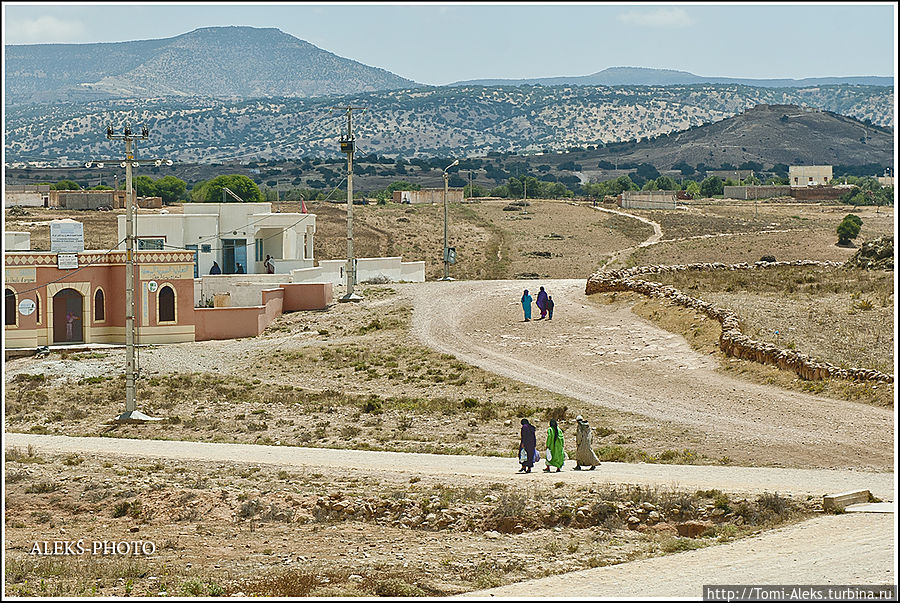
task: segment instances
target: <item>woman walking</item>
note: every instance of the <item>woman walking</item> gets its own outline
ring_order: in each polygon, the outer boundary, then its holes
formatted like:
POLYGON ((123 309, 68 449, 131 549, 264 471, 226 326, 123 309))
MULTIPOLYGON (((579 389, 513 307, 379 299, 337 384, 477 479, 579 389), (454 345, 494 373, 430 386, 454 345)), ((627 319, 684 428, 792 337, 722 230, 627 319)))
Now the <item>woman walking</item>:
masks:
POLYGON ((524 321, 530 321, 531 317, 531 306, 533 299, 529 294, 528 290, 526 289, 521 299, 522 304, 524 312, 524 321))
POLYGON ((536 450, 536 437, 535 428, 525 417, 521 421, 521 432, 520 439, 519 460, 522 466, 519 473, 530 473, 533 467, 536 450))
POLYGON ((547 312, 547 303, 548 295, 545 291, 543 286, 541 286, 538 294, 536 300, 536 304, 541 311, 541 315, 539 320, 543 320, 546 316, 547 312))
POLYGON ((563 447, 564 445, 564 439, 562 431, 558 428, 558 424, 555 419, 551 419, 547 434, 546 447, 548 451, 544 472, 551 472, 550 465, 557 467, 555 472, 560 472, 564 463, 565 455, 563 447))
POLYGON ((576 440, 576 463, 575 470, 580 470, 582 466, 589 466, 592 471, 600 462, 592 448, 592 429, 586 420, 579 414, 576 418, 577 423, 576 440))

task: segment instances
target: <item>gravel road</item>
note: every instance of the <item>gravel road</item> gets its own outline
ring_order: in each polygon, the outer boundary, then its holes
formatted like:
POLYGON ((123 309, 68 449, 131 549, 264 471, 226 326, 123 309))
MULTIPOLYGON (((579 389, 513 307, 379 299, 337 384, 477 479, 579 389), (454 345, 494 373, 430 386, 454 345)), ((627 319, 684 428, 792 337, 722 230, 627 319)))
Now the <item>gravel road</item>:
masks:
MULTIPOLYGON (((897 584, 893 537, 895 514, 850 513, 843 515, 817 517, 803 523, 766 532, 758 536, 712 547, 605 567, 579 571, 483 591, 468 593, 464 597, 480 598, 497 597, 538 597, 613 598, 625 596, 640 598, 703 597, 703 585, 806 584, 829 585, 853 584, 860 585, 897 584)), ((789 600, 789 597, 773 597, 772 600, 789 600)))
POLYGON ((413 331, 424 344, 488 371, 578 399, 584 403, 642 415, 652 422, 670 424, 703 434, 703 447, 719 451, 722 456, 743 457, 759 463, 803 467, 892 469, 894 465, 894 410, 796 393, 734 379, 716 370, 716 361, 691 349, 685 340, 633 315, 627 308, 603 307, 587 300, 582 279, 559 280, 431 282, 397 286, 414 304, 413 331), (524 322, 519 301, 524 288, 534 291, 542 284, 555 300, 554 320, 524 322))

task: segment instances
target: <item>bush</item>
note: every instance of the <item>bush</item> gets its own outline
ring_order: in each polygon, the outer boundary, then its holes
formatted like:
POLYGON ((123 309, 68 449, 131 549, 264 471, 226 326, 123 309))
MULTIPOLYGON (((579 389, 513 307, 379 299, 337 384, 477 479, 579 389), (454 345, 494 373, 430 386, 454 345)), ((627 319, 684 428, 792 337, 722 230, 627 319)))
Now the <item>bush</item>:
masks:
POLYGON ((838 245, 848 245, 852 239, 855 239, 858 235, 862 224, 862 220, 854 214, 848 214, 842 221, 837 228, 836 231, 838 235, 838 245))

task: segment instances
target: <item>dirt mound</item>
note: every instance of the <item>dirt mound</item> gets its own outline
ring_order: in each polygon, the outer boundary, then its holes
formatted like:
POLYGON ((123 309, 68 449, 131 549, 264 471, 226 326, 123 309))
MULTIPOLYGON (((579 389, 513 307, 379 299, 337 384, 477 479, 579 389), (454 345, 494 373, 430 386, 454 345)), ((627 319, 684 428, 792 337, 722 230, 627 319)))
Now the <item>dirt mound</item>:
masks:
POLYGON ((894 253, 894 239, 893 235, 887 235, 875 239, 866 241, 862 244, 857 252, 847 260, 845 266, 853 268, 860 268, 870 270, 883 270, 892 271, 894 267, 893 257, 894 253))

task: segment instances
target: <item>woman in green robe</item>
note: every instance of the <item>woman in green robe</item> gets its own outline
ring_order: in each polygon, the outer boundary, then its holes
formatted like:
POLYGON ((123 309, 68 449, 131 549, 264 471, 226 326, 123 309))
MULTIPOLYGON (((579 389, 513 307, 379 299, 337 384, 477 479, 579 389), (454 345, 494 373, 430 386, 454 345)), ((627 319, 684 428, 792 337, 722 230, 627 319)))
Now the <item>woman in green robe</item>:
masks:
POLYGON ((557 420, 551 419, 547 434, 546 447, 549 453, 545 459, 547 464, 543 472, 551 472, 550 465, 557 467, 555 472, 560 472, 564 463, 565 455, 563 448, 564 442, 563 432, 558 428, 557 420))

